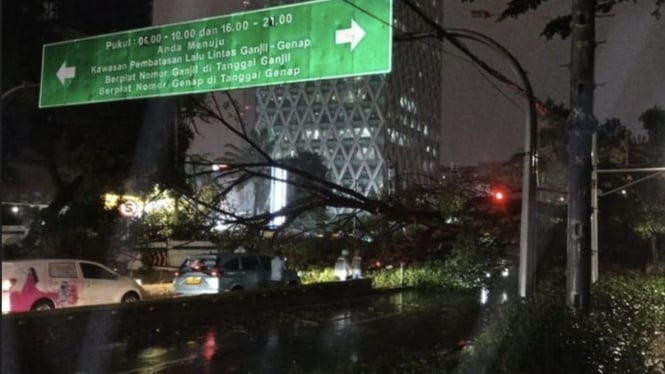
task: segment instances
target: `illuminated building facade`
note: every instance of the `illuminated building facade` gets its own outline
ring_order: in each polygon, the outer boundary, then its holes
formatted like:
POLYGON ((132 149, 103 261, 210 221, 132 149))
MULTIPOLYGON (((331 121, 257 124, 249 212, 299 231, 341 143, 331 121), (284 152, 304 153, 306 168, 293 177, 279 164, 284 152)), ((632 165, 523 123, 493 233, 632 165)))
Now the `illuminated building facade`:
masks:
MULTIPOLYGON (((268 148, 275 159, 293 156, 298 152, 309 151, 322 155, 330 172, 329 179, 369 196, 377 196, 393 187, 401 174, 431 175, 437 171, 439 163, 442 53, 440 42, 433 38, 393 42, 392 72, 387 74, 326 80, 257 88, 256 101, 257 130, 268 134, 268 148)), ((397 0, 394 4, 394 35, 412 32, 422 32, 425 25, 422 19, 397 0)), ((414 1, 441 24, 443 14, 443 2, 431 1, 414 1)), ((268 0, 266 6, 273 6, 299 2, 268 0)))

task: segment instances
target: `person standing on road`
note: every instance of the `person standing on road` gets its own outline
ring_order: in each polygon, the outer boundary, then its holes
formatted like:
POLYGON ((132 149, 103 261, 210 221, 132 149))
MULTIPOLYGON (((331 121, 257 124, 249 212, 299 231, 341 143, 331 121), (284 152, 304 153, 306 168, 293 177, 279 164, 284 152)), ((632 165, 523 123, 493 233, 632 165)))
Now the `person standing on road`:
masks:
POLYGON ((352 259, 351 264, 351 271, 352 279, 361 279, 362 275, 362 258, 360 255, 360 251, 356 250, 352 259))
POLYGON ((284 285, 284 274, 286 270, 286 262, 283 257, 282 252, 278 250, 275 256, 271 262, 271 271, 270 284, 273 286, 284 285))
POLYGON ((344 249, 341 254, 337 259, 335 263, 334 269, 334 273, 337 279, 341 281, 345 281, 350 273, 350 268, 349 263, 347 259, 348 254, 348 250, 344 249))

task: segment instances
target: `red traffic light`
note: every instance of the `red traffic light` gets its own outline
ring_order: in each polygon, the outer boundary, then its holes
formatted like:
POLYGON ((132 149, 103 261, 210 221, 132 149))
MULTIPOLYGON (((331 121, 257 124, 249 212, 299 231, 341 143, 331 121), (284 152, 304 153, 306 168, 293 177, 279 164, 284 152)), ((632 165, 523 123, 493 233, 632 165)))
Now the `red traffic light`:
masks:
POLYGON ((508 200, 508 192, 503 189, 495 188, 491 190, 491 195, 492 201, 493 201, 497 203, 503 203, 508 200))

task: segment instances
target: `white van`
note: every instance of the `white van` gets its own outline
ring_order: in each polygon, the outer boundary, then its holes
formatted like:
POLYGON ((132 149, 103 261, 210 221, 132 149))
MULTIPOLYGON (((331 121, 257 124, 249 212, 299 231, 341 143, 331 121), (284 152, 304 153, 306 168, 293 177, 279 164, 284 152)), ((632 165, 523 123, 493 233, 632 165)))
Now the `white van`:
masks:
POLYGON ((81 260, 61 259, 37 259, 31 260, 2 261, 2 313, 35 311, 69 307, 122 302, 134 302, 142 300, 144 296, 144 292, 141 286, 134 280, 119 274, 105 266, 95 262, 81 260))

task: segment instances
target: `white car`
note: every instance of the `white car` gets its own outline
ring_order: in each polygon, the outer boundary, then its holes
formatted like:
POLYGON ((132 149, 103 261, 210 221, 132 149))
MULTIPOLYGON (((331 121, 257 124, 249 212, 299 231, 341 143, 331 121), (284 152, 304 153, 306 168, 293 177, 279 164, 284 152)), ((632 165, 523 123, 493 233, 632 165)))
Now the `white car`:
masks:
POLYGON ((101 264, 91 261, 68 259, 37 259, 31 260, 2 261, 2 313, 35 311, 69 307, 124 302, 136 302, 142 300, 144 296, 143 288, 133 279, 119 274, 101 264))

